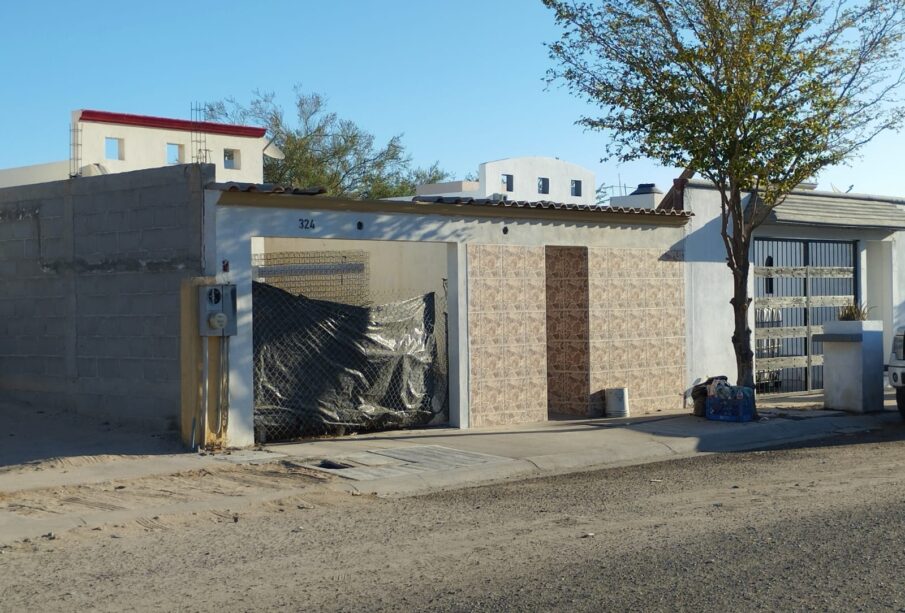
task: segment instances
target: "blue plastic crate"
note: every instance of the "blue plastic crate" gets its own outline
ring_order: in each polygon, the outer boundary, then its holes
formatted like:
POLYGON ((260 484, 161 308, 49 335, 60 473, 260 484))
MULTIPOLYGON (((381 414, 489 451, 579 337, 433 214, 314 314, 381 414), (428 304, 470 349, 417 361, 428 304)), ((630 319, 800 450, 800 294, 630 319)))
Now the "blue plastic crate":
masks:
POLYGON ((755 402, 752 388, 732 386, 730 399, 711 396, 706 397, 705 414, 707 419, 720 421, 741 422, 753 421, 755 413, 755 402))

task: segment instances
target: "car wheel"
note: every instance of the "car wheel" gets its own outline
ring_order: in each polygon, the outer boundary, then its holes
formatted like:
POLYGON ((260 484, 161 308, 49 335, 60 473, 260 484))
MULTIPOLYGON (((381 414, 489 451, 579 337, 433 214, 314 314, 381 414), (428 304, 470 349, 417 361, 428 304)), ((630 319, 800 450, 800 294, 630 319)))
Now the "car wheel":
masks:
POLYGON ((896 387, 896 401, 897 407, 904 420, 905 418, 905 387, 896 387))

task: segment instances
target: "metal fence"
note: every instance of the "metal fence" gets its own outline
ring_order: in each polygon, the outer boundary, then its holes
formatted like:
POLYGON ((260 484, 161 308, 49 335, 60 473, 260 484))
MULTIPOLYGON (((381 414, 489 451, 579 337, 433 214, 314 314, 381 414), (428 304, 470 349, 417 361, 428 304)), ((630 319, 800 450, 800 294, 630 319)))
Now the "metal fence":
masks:
POLYGON ((333 301, 359 306, 372 304, 369 293, 370 271, 370 261, 368 251, 332 251, 279 252, 253 255, 254 279, 296 295, 304 295, 309 298, 333 301))
POLYGON ((858 301, 857 256, 856 244, 850 241, 757 238, 754 243, 753 256, 755 283, 754 312, 755 316, 756 388, 759 393, 780 393, 821 389, 823 385, 823 344, 812 340, 813 335, 821 333, 825 322, 837 319, 839 307, 858 301))
POLYGON ((392 429, 448 422, 448 381, 446 291, 408 296, 375 306, 373 292, 386 299, 386 293, 369 291, 368 252, 335 251, 270 254, 257 257, 253 290, 255 434, 259 443, 296 439, 300 437, 392 429))

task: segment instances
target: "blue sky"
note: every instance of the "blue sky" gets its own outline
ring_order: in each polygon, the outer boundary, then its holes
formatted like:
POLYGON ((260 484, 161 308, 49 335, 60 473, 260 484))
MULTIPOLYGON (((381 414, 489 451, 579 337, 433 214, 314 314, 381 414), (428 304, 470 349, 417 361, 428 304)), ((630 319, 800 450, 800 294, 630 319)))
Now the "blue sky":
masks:
MULTIPOLYGON (((622 165, 601 161, 605 136, 575 127, 574 120, 594 110, 557 87, 547 90, 542 78, 550 64, 543 43, 558 36, 550 14, 538 0, 315 0, 238 2, 229 0, 184 2, 14 1, 1 2, 0 70, 3 93, 0 117, 0 168, 67 159, 69 111, 79 108, 189 118, 191 103, 233 97, 247 102, 255 89, 275 92, 280 102, 291 108, 294 83, 327 96, 330 109, 354 121, 384 140, 399 132, 418 166, 437 162, 461 178, 483 161, 522 155, 556 156, 594 169, 599 184, 654 182, 665 189, 677 171, 643 161, 622 165)), ((899 160, 899 134, 887 134, 872 142, 850 166, 828 169, 818 179, 821 188, 854 186, 855 192, 905 196, 905 173, 899 160)))

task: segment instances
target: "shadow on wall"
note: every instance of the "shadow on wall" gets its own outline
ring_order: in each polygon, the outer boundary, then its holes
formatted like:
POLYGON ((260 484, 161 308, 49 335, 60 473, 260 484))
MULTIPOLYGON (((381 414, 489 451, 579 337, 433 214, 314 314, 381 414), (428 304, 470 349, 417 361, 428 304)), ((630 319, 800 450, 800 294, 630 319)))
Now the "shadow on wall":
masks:
POLYGON ((100 456, 137 456, 179 453, 184 451, 176 431, 162 432, 109 422, 94 416, 84 416, 61 410, 44 409, 24 404, 3 402, 0 407, 0 467, 54 460, 60 460, 68 464, 90 463, 100 456))
POLYGON ((721 221, 719 217, 715 217, 700 227, 687 234, 682 241, 675 243, 670 249, 684 252, 686 263, 704 262, 726 264, 726 249, 721 237, 721 221))

